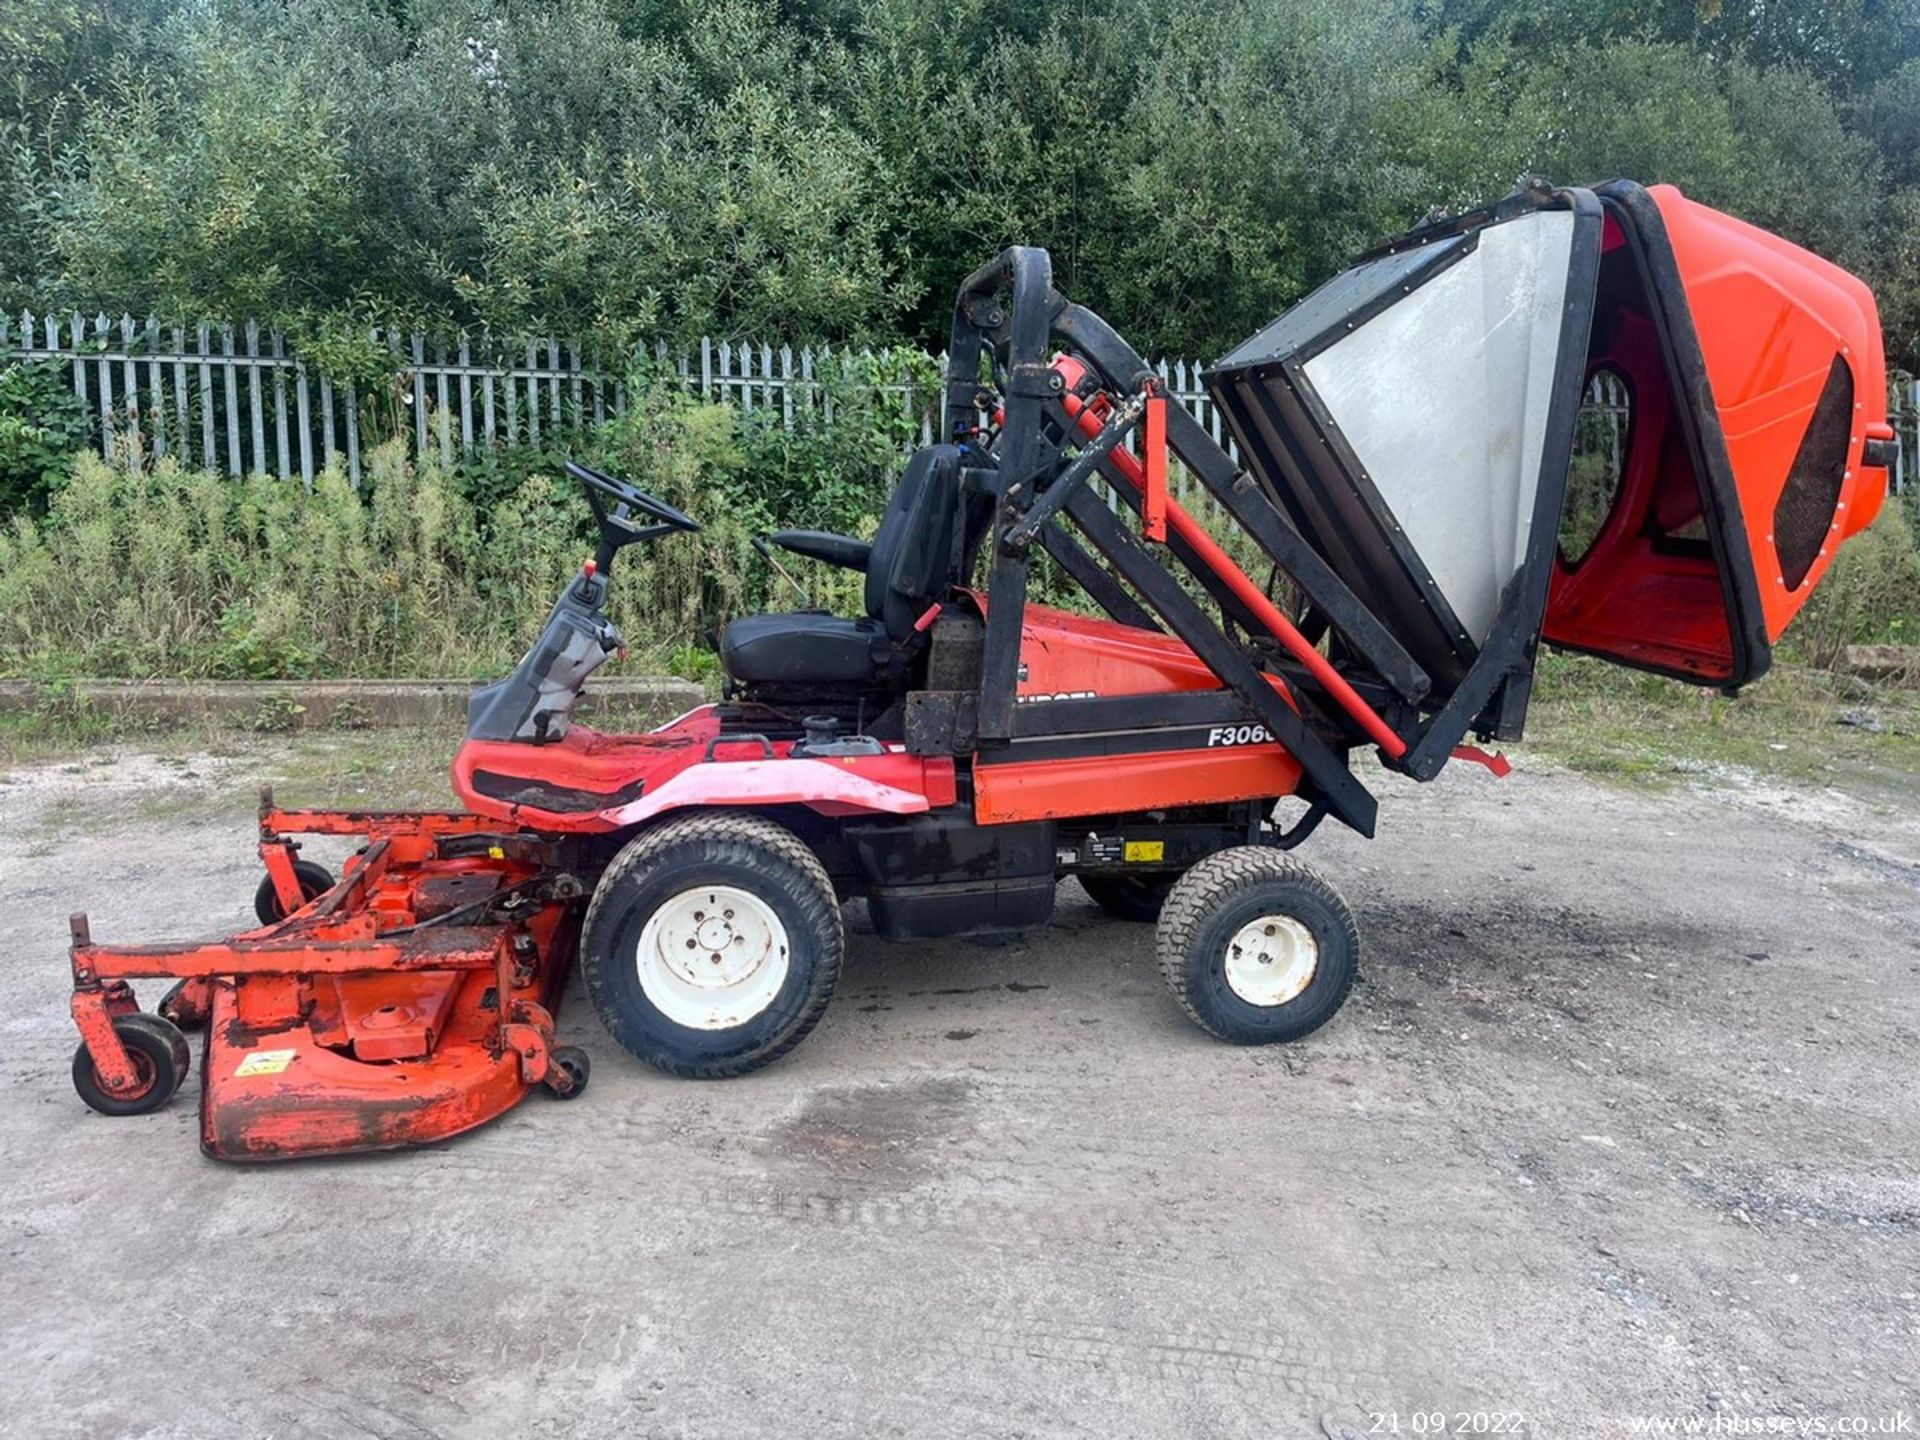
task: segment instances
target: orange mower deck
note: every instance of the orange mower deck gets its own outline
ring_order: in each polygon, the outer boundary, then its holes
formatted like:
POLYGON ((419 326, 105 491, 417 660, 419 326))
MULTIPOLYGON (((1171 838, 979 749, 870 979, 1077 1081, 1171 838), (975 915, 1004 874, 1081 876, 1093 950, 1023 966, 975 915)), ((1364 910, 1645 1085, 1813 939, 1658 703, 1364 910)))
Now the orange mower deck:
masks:
POLYGON ((274 809, 269 794, 262 799, 260 850, 274 895, 291 913, 276 923, 207 944, 116 946, 94 944, 85 915, 72 917, 73 1016, 83 1038, 75 1078, 129 1114, 164 1105, 186 1076, 185 1044, 155 1045, 156 1017, 139 1014, 129 980, 179 976, 159 1023, 206 1030, 202 1053, 201 1144, 212 1158, 249 1161, 403 1148, 442 1141, 498 1117, 538 1085, 564 1098, 579 1093, 588 1075, 584 1054, 556 1045, 553 1016, 573 948, 584 891, 549 843, 468 814, 294 811, 274 809), (350 836, 365 842, 337 882, 315 896, 303 892, 294 859, 297 835, 350 836))

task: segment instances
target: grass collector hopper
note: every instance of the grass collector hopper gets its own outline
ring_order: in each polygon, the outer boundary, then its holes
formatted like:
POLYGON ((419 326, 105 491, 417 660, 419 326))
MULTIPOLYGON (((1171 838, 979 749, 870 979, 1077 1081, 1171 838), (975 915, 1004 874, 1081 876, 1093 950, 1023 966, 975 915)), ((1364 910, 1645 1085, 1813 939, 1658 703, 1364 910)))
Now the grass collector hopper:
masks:
MULTIPOLYGON (((1685 198, 1677 189, 1615 182, 1592 191, 1526 188, 1493 210, 1432 223, 1379 247, 1224 358, 1207 377, 1253 474, 1358 600, 1384 621, 1434 684, 1423 705, 1444 704, 1486 736, 1518 737, 1536 638, 1696 683, 1739 686, 1768 669, 1772 645, 1830 564, 1840 542, 1872 521, 1884 496, 1893 443, 1876 306, 1862 282, 1803 250, 1685 198), (1600 524, 1576 555, 1558 544, 1580 397, 1598 374, 1618 380, 1629 407, 1619 473, 1609 493, 1582 497, 1600 524)), ((1420 769, 1430 773, 1441 747, 1429 739, 1420 769)))
POLYGON ((956 297, 940 439, 909 458, 873 540, 782 530, 762 543, 865 575, 863 614, 772 613, 735 619, 722 640, 726 696, 645 735, 601 735, 571 720, 583 684, 622 643, 604 608, 619 553, 699 527, 680 509, 587 466, 571 465, 599 524, 599 550, 565 585, 543 632, 511 675, 476 692, 452 774, 464 811, 428 814, 262 811, 260 928, 202 946, 106 946, 73 917, 75 1085, 96 1110, 135 1115, 167 1104, 190 1068, 184 1028, 204 1025, 201 1144, 223 1160, 345 1153, 438 1141, 501 1114, 533 1086, 578 1095, 587 1057, 555 1043, 553 1012, 576 956, 593 1005, 621 1046, 664 1071, 693 1078, 738 1075, 777 1060, 819 1021, 841 971, 843 901, 862 898, 881 937, 901 941, 1042 927, 1067 876, 1116 917, 1148 923, 1172 998, 1205 1030, 1237 1044, 1297 1040, 1334 1016, 1356 976, 1359 931, 1339 892, 1290 854, 1328 816, 1371 835, 1377 804, 1350 762, 1357 751, 1424 781, 1457 756, 1506 767, 1466 742, 1519 738, 1540 639, 1704 685, 1751 681, 1843 540, 1874 517, 1892 454, 1878 322, 1869 291, 1842 270, 1668 189, 1616 183, 1589 190, 1529 185, 1490 210, 1437 219, 1372 251, 1222 359, 1205 377, 1235 443, 1223 449, 1103 319, 1056 291, 1046 251, 1014 246, 966 279, 956 297), (1629 399, 1618 473, 1576 499, 1588 533, 1562 543, 1581 397, 1599 373, 1629 399), (356 836, 364 843, 339 879, 295 855, 301 833, 356 836), (1085 614, 1031 602, 1028 581, 1041 555, 1085 592, 1085 614), (140 1012, 130 979, 177 977, 158 1014, 140 1012), (1206 524, 1179 502, 1179 471, 1213 502, 1206 524), (1236 549, 1289 582, 1282 598, 1235 563, 1236 549), (1275 802, 1291 795, 1305 808, 1283 824, 1275 802))

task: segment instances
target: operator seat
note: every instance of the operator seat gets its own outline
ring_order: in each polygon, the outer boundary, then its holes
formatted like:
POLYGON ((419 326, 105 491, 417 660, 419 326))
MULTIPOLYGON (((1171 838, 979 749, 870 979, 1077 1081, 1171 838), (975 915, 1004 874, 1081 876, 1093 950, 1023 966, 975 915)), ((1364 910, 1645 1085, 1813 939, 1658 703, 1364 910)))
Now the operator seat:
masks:
POLYGON ((894 490, 872 545, 866 568, 864 618, 846 618, 818 612, 762 614, 733 620, 724 631, 721 647, 722 665, 733 680, 745 686, 869 685, 900 677, 906 658, 895 646, 914 637, 916 622, 944 595, 949 581, 961 473, 959 449, 951 445, 933 445, 916 450, 894 490))

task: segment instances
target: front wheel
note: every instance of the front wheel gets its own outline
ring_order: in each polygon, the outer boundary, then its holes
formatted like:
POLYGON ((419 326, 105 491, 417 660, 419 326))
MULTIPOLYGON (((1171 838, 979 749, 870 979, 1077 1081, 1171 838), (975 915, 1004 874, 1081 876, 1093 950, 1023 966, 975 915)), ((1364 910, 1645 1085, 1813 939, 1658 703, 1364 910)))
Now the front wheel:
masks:
POLYGON ((1156 933, 1156 951, 1167 985, 1190 1018, 1216 1037, 1238 1044, 1278 1043, 1302 1038, 1330 1020, 1345 1000, 1356 978, 1359 943, 1354 917, 1339 893, 1310 867, 1278 851, 1259 847, 1236 847, 1215 853, 1192 868, 1169 893, 1156 933))
POLYGON ((588 911, 581 941, 582 970, 589 994, 606 1027, 625 1048, 654 1067, 685 1078, 715 1078, 745 1074, 784 1056, 819 1021, 838 981, 844 946, 841 917, 831 880, 813 853, 793 834, 766 818, 716 811, 674 819, 632 840, 603 874, 588 911))

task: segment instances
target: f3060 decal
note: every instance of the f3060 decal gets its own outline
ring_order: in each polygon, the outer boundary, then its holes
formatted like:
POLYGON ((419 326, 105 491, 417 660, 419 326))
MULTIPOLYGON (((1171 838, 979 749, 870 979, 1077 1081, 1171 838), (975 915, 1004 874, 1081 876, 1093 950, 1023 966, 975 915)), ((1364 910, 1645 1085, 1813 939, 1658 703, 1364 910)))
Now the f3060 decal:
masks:
POLYGON ((1245 724, 1214 727, 1210 730, 1207 743, 1209 747, 1276 743, 1275 738, 1264 724, 1249 723, 1245 724))

